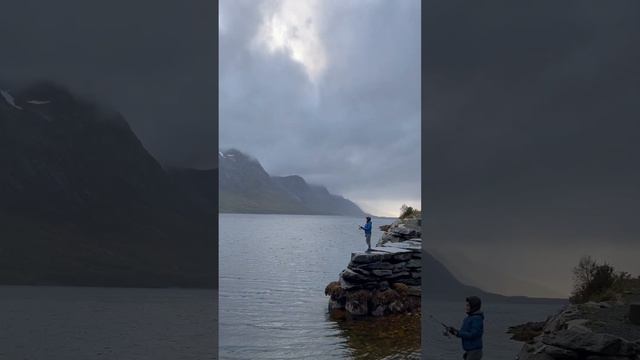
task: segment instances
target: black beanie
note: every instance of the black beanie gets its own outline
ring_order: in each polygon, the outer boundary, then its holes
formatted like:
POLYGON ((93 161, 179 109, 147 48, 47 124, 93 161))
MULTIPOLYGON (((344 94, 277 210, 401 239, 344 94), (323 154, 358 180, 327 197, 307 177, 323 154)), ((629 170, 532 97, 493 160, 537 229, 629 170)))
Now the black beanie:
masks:
POLYGON ((471 296, 466 298, 466 300, 469 305, 469 314, 473 313, 481 309, 481 299, 475 296, 471 296))

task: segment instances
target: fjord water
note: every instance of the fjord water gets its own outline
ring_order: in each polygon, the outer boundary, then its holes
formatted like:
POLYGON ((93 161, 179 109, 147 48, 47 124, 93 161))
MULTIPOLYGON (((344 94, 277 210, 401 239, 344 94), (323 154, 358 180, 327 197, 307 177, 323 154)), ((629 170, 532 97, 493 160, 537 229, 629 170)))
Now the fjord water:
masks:
MULTIPOLYGON (((414 354, 420 350, 420 321, 416 316, 348 321, 332 319, 327 312, 328 298, 323 294, 326 284, 337 279, 339 273, 349 262, 351 252, 360 251, 366 248, 362 231, 357 228, 364 220, 360 218, 335 216, 221 214, 219 218, 220 230, 219 352, 220 359, 356 359, 378 360, 393 355, 414 354)), ((540 321, 557 311, 560 305, 530 304, 490 304, 486 305, 486 326, 485 347, 488 360, 513 360, 523 344, 511 340, 505 332, 509 326, 531 321, 540 321)), ((426 322, 424 358, 436 360, 461 358, 460 340, 444 337, 439 325, 426 322)), ((428 302, 425 311, 434 314, 451 325, 458 326, 464 316, 462 299, 458 302, 428 302)), ((377 226, 392 223, 390 219, 374 219, 372 242, 377 242, 381 234, 377 226)))
MULTIPOLYGON (((220 230, 219 349, 220 359, 380 359, 388 355, 416 352, 420 345, 420 326, 418 317, 407 316, 376 320, 344 321, 331 319, 327 311, 328 299, 324 294, 324 288, 329 282, 337 280, 340 272, 349 262, 351 252, 366 249, 363 233, 357 227, 365 222, 363 218, 336 216, 220 214, 220 230)), ((377 226, 392 223, 391 219, 374 219, 372 241, 374 246, 381 234, 377 226)))
POLYGON ((153 289, 31 286, 0 286, 0 359, 15 360, 83 360, 88 359, 111 360, 199 360, 216 359, 217 330, 216 325, 216 291, 205 289, 153 289))

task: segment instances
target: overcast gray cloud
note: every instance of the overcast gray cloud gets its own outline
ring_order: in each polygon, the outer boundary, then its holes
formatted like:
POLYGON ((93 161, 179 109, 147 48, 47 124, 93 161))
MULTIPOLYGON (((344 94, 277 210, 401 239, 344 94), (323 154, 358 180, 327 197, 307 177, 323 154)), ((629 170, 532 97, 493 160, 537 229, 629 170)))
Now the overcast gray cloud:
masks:
POLYGON ((639 252, 640 169, 637 165, 640 152, 639 134, 640 54, 640 3, 634 1, 600 2, 595 1, 477 2, 444 0, 428 2, 423 21, 426 28, 424 107, 425 115, 425 170, 427 233, 433 247, 459 252, 481 265, 468 273, 492 268, 510 276, 531 280, 565 294, 571 287, 571 268, 582 255, 590 254, 599 259, 611 262, 621 270, 640 274, 639 252))
POLYGON ((420 78, 421 74, 420 37, 420 1, 225 1, 220 2, 220 147, 235 147, 257 157, 269 172, 275 175, 299 174, 311 182, 323 184, 333 192, 341 194, 355 201, 367 210, 377 214, 393 214, 404 203, 420 206, 420 78))
POLYGON ((217 152, 215 94, 217 84, 215 69, 215 38, 220 30, 220 141, 222 147, 236 147, 256 157, 274 174, 299 174, 314 182, 325 184, 332 191, 352 198, 374 213, 381 207, 397 209, 403 202, 419 203, 420 121, 420 1, 223 1, 220 5, 220 25, 217 30, 214 17, 216 2, 207 0, 181 1, 141 1, 25 0, 4 4, 0 16, 0 41, 3 51, 0 61, 0 81, 20 83, 41 78, 51 79, 116 108, 123 113, 146 147, 166 166, 205 168, 215 166, 217 152))
POLYGON ((118 109, 127 119, 138 136, 149 150, 163 163, 170 166, 211 167, 215 165, 217 153, 215 91, 217 85, 215 64, 216 58, 215 42, 217 34, 215 14, 216 2, 208 0, 168 1, 139 0, 133 1, 120 0, 100 1, 74 0, 21 0, 3 3, 0 12, 0 44, 2 48, 0 59, 0 81, 21 83, 35 79, 51 79, 118 109))

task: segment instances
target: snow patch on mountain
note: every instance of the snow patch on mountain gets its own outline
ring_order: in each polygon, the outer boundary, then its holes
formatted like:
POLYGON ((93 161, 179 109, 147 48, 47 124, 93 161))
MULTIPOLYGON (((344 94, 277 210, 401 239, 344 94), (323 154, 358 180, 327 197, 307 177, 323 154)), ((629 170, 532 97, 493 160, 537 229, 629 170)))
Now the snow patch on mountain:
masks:
POLYGON ((37 105, 42 105, 51 103, 51 101, 47 100, 30 100, 26 103, 37 105))
POLYGON ((8 92, 4 90, 0 89, 0 94, 8 104, 12 106, 17 109, 22 110, 22 107, 16 105, 15 100, 12 95, 8 92))

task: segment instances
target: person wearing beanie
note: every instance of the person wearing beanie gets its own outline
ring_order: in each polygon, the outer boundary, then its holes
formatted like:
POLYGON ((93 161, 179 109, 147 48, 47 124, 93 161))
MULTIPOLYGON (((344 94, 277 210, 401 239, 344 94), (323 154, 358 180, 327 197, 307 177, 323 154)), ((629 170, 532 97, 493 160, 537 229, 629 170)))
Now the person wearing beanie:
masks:
POLYGON ((481 310, 481 299, 475 296, 466 297, 466 304, 465 311, 467 315, 463 322, 461 327, 459 330, 452 327, 449 328, 449 332, 453 335, 461 339, 464 352, 463 358, 467 360, 481 360, 483 354, 482 350, 483 346, 482 338, 483 334, 483 327, 484 315, 481 310))

